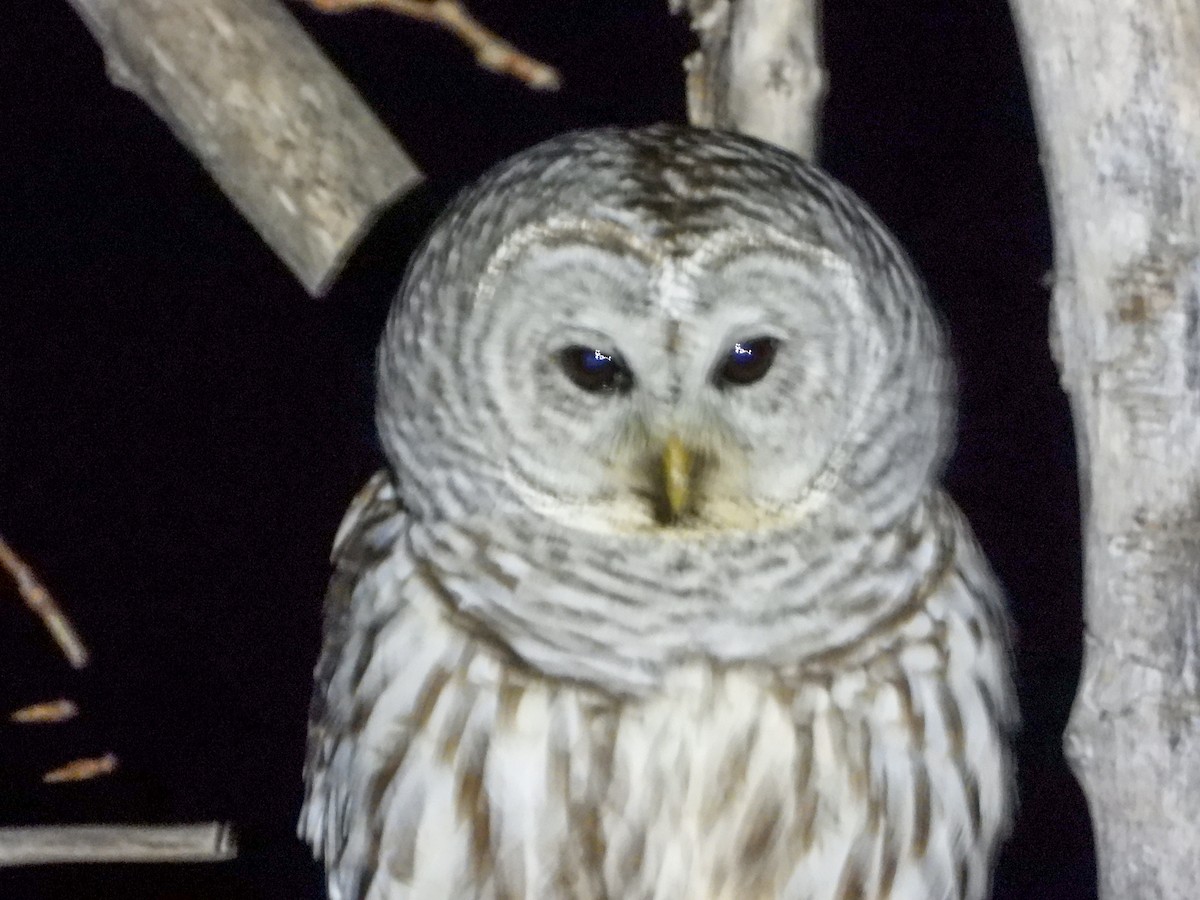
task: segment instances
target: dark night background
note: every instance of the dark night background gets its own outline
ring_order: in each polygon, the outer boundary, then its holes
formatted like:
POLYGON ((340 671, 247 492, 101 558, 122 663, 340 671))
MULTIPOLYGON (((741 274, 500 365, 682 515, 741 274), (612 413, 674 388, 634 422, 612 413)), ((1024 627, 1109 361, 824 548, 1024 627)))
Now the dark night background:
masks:
MULTIPOLYGON (((316 657, 328 547, 347 501, 378 463, 371 418, 371 355, 375 336, 415 238, 450 191, 507 154, 571 127, 684 119, 681 59, 693 46, 685 21, 668 16, 664 0, 473 0, 473 11, 520 47, 561 67, 565 88, 549 96, 479 70, 457 41, 429 27, 372 12, 327 19, 296 11, 428 174, 431 184, 384 216, 327 299, 311 301, 150 110, 106 81, 99 49, 63 0, 10 6, 0 56, 5 93, 0 200, 0 530, 37 570, 73 617, 95 655, 89 669, 72 673, 5 579, 0 595, 0 823, 232 821, 241 839, 237 861, 213 865, 68 867, 0 871, 0 898, 318 898, 319 872, 294 836, 311 669, 316 657), (66 761, 112 750, 122 761, 116 775, 76 785, 42 786, 39 773, 66 761), (61 695, 76 699, 83 712, 70 724, 38 727, 6 724, 10 709, 61 695)), ((867 199, 913 254, 949 324, 961 368, 961 434, 948 481, 1010 593, 1019 632, 1018 660, 1025 727, 1020 743, 1021 814, 997 874, 997 897, 1074 899, 1094 897, 1090 829, 1082 797, 1058 750, 1078 670, 1080 617, 1078 506, 1069 416, 1047 348, 1049 228, 1032 121, 1016 44, 1004 0, 826 1, 824 28, 830 83, 823 133, 822 163, 867 199)))

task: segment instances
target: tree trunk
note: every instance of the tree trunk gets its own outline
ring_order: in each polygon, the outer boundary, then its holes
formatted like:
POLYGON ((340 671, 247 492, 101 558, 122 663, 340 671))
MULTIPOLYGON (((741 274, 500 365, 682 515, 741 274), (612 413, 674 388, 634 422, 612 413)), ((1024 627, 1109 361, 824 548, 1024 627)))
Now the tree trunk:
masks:
POLYGON ((676 12, 686 5, 701 48, 686 61, 689 120, 695 125, 736 131, 774 143, 812 161, 817 153, 820 110, 826 82, 819 51, 818 0, 669 0, 676 12))
POLYGON ((1053 218, 1055 257, 1052 340, 1075 420, 1084 513, 1086 620, 1084 673, 1066 734, 1066 754, 1088 797, 1096 833, 1101 897, 1111 900, 1200 897, 1200 5, 1190 0, 1012 0, 1037 116, 1053 218))
POLYGON ((198 158, 234 204, 312 294, 321 294, 380 211, 420 179, 419 172, 345 79, 276 0, 70 0, 104 50, 111 80, 139 95, 198 158))

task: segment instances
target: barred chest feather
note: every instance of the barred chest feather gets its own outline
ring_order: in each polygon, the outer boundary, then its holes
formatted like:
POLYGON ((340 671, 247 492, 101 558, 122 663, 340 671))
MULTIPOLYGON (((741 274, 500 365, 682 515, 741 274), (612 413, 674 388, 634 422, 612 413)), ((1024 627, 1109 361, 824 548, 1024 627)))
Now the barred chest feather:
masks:
MULTIPOLYGON (((332 900, 468 898, 706 900, 984 897, 994 848, 1008 826, 1010 769, 1005 745, 1011 705, 1002 617, 987 605, 991 584, 973 584, 974 559, 955 561, 921 606, 857 643, 785 670, 697 661, 675 667, 658 689, 641 698, 613 698, 585 685, 540 676, 450 616, 427 572, 393 555, 360 572, 343 615, 344 643, 317 673, 324 686, 314 718, 301 830, 327 862, 332 900)), ((958 550, 977 554, 969 540, 958 550)))

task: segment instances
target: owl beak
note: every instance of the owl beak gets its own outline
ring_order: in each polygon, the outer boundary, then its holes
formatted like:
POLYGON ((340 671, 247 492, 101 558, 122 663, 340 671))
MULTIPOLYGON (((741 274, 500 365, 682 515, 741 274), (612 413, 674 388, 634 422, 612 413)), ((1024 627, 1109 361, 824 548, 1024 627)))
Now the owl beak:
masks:
POLYGON ((662 456, 663 487, 670 521, 678 520, 689 508, 693 495, 694 454, 683 442, 677 434, 671 434, 666 441, 662 456))

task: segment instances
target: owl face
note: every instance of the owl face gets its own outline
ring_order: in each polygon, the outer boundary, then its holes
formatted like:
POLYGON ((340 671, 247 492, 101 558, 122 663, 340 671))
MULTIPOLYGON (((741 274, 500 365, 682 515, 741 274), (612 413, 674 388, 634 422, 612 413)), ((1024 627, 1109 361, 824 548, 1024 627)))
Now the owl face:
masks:
POLYGON ((947 386, 940 332, 912 270, 883 230, 852 195, 798 160, 746 138, 696 130, 659 127, 637 131, 606 130, 565 136, 516 157, 458 200, 414 262, 380 349, 379 424, 385 447, 401 475, 406 505, 432 515, 531 513, 561 527, 608 533, 651 530, 678 536, 788 526, 832 505, 852 518, 878 511, 881 496, 902 507, 922 490, 945 450, 947 386))
POLYGON ((480 336, 505 334, 506 340, 479 341, 482 367, 500 376, 492 385, 492 402, 507 412, 506 475, 515 494, 528 504, 575 527, 611 530, 668 527, 673 530, 757 527, 798 515, 820 486, 820 475, 835 470, 861 405, 856 398, 873 389, 864 357, 879 350, 880 335, 864 312, 861 289, 845 260, 770 229, 722 230, 667 242, 609 223, 562 221, 535 225, 512 236, 484 276, 474 307, 480 336), (495 319, 503 309, 521 307, 523 323, 506 333, 495 319))

